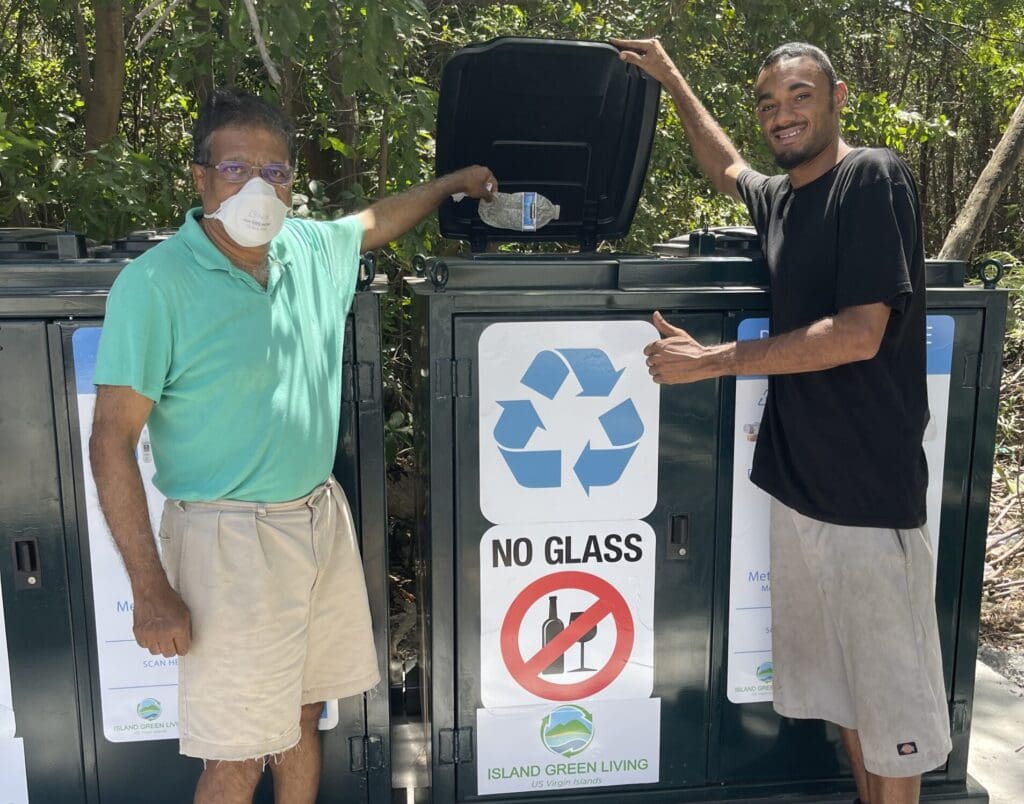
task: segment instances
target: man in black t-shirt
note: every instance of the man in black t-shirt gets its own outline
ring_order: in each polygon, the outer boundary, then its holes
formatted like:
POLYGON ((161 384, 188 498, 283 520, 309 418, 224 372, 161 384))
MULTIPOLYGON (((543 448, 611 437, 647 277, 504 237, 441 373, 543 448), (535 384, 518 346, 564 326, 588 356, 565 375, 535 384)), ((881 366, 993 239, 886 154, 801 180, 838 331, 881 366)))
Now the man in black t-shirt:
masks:
POLYGON ((920 774, 944 763, 951 746, 934 604, 933 559, 924 520, 927 471, 921 440, 927 423, 924 262, 920 208, 915 183, 904 163, 890 150, 850 148, 840 136, 839 116, 848 94, 822 50, 799 42, 781 46, 765 58, 755 84, 757 114, 763 134, 784 174, 767 177, 750 169, 656 41, 613 40, 624 58, 659 80, 672 97, 699 164, 718 190, 746 204, 757 229, 771 275, 771 338, 705 347, 656 313, 654 321, 663 338, 645 348, 651 373, 657 383, 683 383, 728 375, 769 375, 769 392, 750 479, 772 496, 771 551, 775 709, 783 716, 824 719, 837 723, 850 758, 862 803, 901 804, 919 801, 920 774))

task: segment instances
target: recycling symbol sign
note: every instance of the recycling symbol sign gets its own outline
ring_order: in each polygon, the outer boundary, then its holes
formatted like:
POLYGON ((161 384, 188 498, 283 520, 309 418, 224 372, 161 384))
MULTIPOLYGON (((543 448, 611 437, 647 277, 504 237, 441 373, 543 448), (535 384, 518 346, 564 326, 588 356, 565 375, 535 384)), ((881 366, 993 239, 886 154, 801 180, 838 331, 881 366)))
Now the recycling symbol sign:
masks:
POLYGON ((489 325, 482 334, 479 343, 481 509, 492 522, 527 522, 580 521, 621 517, 642 518, 655 506, 657 490, 657 446, 659 389, 648 374, 642 349, 659 335, 646 321, 564 322, 509 322, 489 325))
MULTIPOLYGON (((518 484, 530 488, 547 488, 561 486, 561 450, 529 450, 529 442, 534 432, 544 425, 531 400, 527 399, 498 401, 503 410, 494 431, 494 436, 502 455, 518 484)), ((552 401, 568 383, 569 374, 574 375, 580 385, 579 397, 610 397, 624 370, 616 370, 607 354, 600 349, 566 348, 539 352, 531 362, 521 381, 523 386, 552 401)), ((612 447, 597 450, 589 439, 573 465, 574 474, 588 495, 592 486, 610 486, 620 479, 644 432, 644 425, 632 400, 627 398, 597 417, 612 447)))

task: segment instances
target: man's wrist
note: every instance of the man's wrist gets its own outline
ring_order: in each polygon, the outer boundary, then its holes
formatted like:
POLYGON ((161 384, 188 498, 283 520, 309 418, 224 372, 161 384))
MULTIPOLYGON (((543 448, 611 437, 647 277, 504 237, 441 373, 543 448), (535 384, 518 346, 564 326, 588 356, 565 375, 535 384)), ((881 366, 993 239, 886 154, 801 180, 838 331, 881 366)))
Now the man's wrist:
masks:
POLYGON ((149 562, 143 567, 136 567, 129 575, 132 591, 135 598, 144 597, 154 592, 162 590, 170 584, 161 563, 157 559, 154 563, 149 562))
POLYGON ((706 365, 713 371, 715 376, 730 376, 738 374, 738 363, 735 343, 727 343, 708 347, 705 359, 706 365))

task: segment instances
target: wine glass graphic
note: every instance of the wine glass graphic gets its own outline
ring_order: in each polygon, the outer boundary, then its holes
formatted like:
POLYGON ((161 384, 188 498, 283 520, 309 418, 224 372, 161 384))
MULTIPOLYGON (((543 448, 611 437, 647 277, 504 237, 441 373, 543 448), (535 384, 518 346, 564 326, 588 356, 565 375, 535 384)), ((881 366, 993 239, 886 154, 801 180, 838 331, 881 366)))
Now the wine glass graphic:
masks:
MULTIPOLYGON (((581 672, 588 671, 593 672, 594 668, 585 667, 584 659, 585 643, 591 640, 596 636, 597 630, 597 623, 578 639, 581 648, 580 665, 569 672, 581 672)), ((580 611, 570 612, 570 624, 586 612, 580 611)))

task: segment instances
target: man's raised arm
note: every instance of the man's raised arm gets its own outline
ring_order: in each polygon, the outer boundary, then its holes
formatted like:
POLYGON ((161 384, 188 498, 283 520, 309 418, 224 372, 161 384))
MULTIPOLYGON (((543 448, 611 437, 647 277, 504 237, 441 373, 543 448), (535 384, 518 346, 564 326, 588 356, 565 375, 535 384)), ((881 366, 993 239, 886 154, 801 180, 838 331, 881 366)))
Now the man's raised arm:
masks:
POLYGON ((610 39, 611 44, 620 49, 622 60, 639 68, 660 82, 672 98, 698 163, 718 191, 740 201, 736 181, 738 176, 747 165, 719 125, 701 103, 657 39, 641 40, 610 39))

